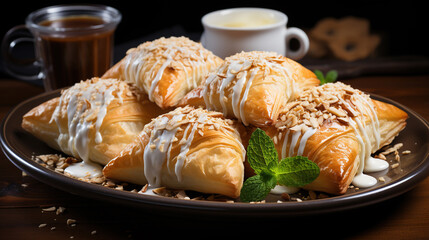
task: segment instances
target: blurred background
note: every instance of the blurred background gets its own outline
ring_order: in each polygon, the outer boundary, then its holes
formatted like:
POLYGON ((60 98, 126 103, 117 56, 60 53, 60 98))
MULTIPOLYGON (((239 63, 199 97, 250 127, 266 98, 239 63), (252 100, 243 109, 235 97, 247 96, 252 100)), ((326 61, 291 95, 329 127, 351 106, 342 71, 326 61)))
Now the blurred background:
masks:
MULTIPOLYGON (((128 1, 106 0, 89 2, 112 6, 120 11, 123 17, 115 35, 115 61, 121 59, 128 48, 136 46, 143 41, 152 40, 161 36, 176 35, 184 35, 198 41, 203 29, 200 21, 202 16, 207 13, 216 10, 235 7, 261 7, 274 9, 284 12, 289 18, 288 26, 298 27, 306 31, 310 37, 312 44, 309 54, 299 62, 308 67, 314 69, 342 68, 341 76, 348 77, 363 74, 376 74, 389 71, 393 74, 408 73, 420 73, 429 71, 428 63, 429 51, 429 36, 426 32, 429 21, 424 1, 417 1, 411 0, 398 2, 386 1, 276 1, 269 0, 259 1, 229 1, 225 2, 211 1, 128 1), (364 22, 369 28, 367 36, 376 37, 375 47, 357 59, 353 56, 347 55, 349 50, 357 48, 367 40, 366 36, 358 37, 359 40, 352 43, 347 40, 333 40, 334 44, 321 41, 317 36, 317 26, 329 17, 337 21, 341 21, 351 16, 358 20, 356 24, 364 22), (335 50, 332 45, 341 46, 335 50)), ((24 22, 27 15, 37 9, 52 5, 76 3, 89 3, 82 1, 18 1, 8 1, 7 6, 2 6, 0 33, 2 37, 11 28, 24 22)), ((7 75, 0 63, 0 75, 7 75)), ((355 26, 345 24, 349 31, 355 26)))

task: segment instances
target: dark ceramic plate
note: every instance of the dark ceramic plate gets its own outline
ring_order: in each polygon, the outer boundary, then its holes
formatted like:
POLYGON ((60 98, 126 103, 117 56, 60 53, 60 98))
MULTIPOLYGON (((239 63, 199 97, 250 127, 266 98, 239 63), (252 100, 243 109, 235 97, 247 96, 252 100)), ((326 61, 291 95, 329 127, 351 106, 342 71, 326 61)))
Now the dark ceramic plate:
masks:
POLYGON ((401 156, 400 167, 372 175, 376 177, 383 176, 386 181, 382 182, 371 188, 358 190, 351 189, 344 195, 321 199, 298 202, 270 203, 260 204, 232 203, 209 201, 193 201, 138 194, 124 191, 120 191, 70 178, 46 168, 31 160, 32 155, 52 153, 56 152, 23 130, 20 125, 22 117, 26 112, 43 102, 59 95, 59 91, 39 95, 23 102, 14 108, 3 120, 0 130, 1 147, 8 159, 19 168, 40 181, 57 188, 77 195, 133 206, 149 209, 161 212, 188 214, 203 214, 220 216, 224 215, 247 216, 286 216, 311 214, 337 211, 356 208, 380 202, 392 198, 409 190, 426 177, 429 172, 429 126, 428 122, 411 110, 391 100, 373 94, 372 98, 396 105, 408 113, 407 127, 402 131, 392 144, 403 143, 401 150, 410 150, 411 154, 401 156))

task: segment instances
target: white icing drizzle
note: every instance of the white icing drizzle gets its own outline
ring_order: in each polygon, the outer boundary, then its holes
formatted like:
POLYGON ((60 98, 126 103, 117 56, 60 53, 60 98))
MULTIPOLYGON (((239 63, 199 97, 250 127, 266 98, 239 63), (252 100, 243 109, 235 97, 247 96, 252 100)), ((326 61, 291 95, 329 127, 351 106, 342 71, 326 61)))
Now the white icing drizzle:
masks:
MULTIPOLYGON (((236 116, 238 120, 240 120, 244 119, 243 123, 244 121, 245 123, 245 117, 242 111, 244 103, 247 98, 248 90, 248 86, 250 87, 252 80, 250 78, 246 85, 246 90, 242 100, 240 102, 240 96, 241 98, 243 88, 246 81, 248 71, 243 71, 242 75, 237 81, 233 88, 232 101, 232 106, 234 115, 236 116), (239 109, 237 109, 237 106, 239 106, 239 109)), ((224 110, 224 115, 226 115, 225 111, 224 110)))
POLYGON ((172 59, 172 54, 176 53, 177 49, 173 50, 170 46, 166 51, 165 53, 167 54, 166 59, 159 69, 155 76, 150 85, 150 89, 148 92, 148 94, 149 100, 154 101, 153 96, 153 94, 155 90, 155 88, 162 77, 163 74, 167 66, 172 62, 173 58, 172 59))
MULTIPOLYGON (((177 141, 180 147, 180 151, 176 157, 174 168, 174 173, 178 181, 182 181, 182 170, 187 158, 190 147, 194 138, 195 134, 199 134, 200 128, 207 124, 211 125, 215 128, 225 132, 225 123, 221 124, 212 118, 215 114, 218 118, 220 113, 206 111, 201 109, 193 110, 189 107, 181 108, 179 107, 169 113, 170 117, 163 115, 152 121, 153 127, 150 133, 149 140, 144 149, 144 173, 150 187, 158 187, 162 186, 162 166, 167 163, 167 169, 171 175, 170 168, 171 158, 170 153, 173 143, 177 141), (183 136, 180 142, 176 137, 177 131, 183 131, 183 136), (184 124, 187 124, 185 129, 182 129, 184 124)), ((242 159, 244 162, 245 154, 245 150, 240 141, 236 139, 237 143, 243 152, 242 159)), ((238 135, 240 135, 234 128, 227 127, 238 135)))
POLYGON ((380 127, 378 117, 375 110, 373 105, 367 99, 360 95, 357 95, 358 98, 362 101, 368 106, 369 106, 370 112, 366 111, 365 108, 361 110, 365 111, 368 116, 370 116, 370 121, 374 139, 375 137, 375 144, 374 148, 377 149, 381 148, 380 147, 380 137, 381 139, 380 132, 380 127))
POLYGON ((187 89, 191 89, 197 87, 200 83, 202 79, 215 65, 215 56, 209 51, 205 49, 198 43, 194 42, 187 38, 183 37, 175 37, 165 38, 163 37, 151 42, 146 42, 135 48, 128 51, 124 61, 124 80, 135 83, 139 87, 145 90, 148 95, 150 100, 154 102, 154 96, 155 90, 162 78, 166 68, 169 67, 183 70, 186 79, 187 89), (187 74, 189 70, 191 74, 187 74))
POLYGON ((240 103, 240 109, 239 113, 240 113, 241 120, 243 123, 243 124, 247 126, 248 124, 244 112, 243 108, 244 109, 245 102, 247 101, 248 94, 254 78, 257 73, 259 69, 260 68, 255 68, 251 70, 251 75, 248 81, 247 80, 245 91, 243 95, 242 99, 240 103))
MULTIPOLYGON (((376 144, 379 145, 380 134, 379 129, 374 126, 378 122, 377 115, 374 113, 374 119, 377 119, 376 121, 370 121, 371 125, 371 129, 367 130, 359 118, 350 119, 351 125, 354 130, 357 138, 360 145, 359 167, 355 176, 352 182, 354 186, 362 188, 370 187, 376 184, 377 180, 373 177, 365 173, 375 172, 384 170, 388 168, 388 163, 384 160, 373 158, 371 155, 373 150, 368 132, 372 133, 374 139, 376 139, 376 144)), ((371 104, 368 106, 372 108, 371 104)))
MULTIPOLYGON (((162 118, 160 118, 159 122, 155 122, 155 126, 151 134, 149 143, 146 146, 144 150, 144 173, 148 182, 150 186, 155 186, 157 187, 161 185, 161 170, 164 163, 170 156, 171 145, 172 141, 176 134, 177 128, 171 130, 163 129, 163 126, 165 126, 169 120, 166 116, 162 118)), ((181 114, 180 117, 184 117, 181 114)))
MULTIPOLYGON (((186 159, 186 156, 189 150, 189 148, 193 140, 196 131, 199 124, 188 124, 188 125, 184 133, 184 136, 181 141, 181 150, 178 156, 177 157, 177 161, 175 167, 175 173, 178 180, 179 181, 181 181, 182 177, 181 172, 184 163, 186 159), (190 133, 188 135, 187 133, 191 126, 192 125, 192 129, 190 133), (187 136, 187 139, 185 139, 185 136, 187 136)), ((207 117, 207 115, 205 114, 201 114, 198 118, 197 122, 202 124, 206 121, 207 117)))
POLYGON ((373 177, 365 173, 380 171, 388 168, 388 163, 385 161, 380 159, 376 159, 371 156, 374 150, 379 148, 380 144, 380 134, 379 123, 377 115, 373 105, 362 96, 358 94, 354 94, 360 100, 361 104, 355 104, 361 113, 361 115, 353 118, 349 118, 350 124, 349 124, 354 130, 359 143, 360 144, 359 167, 355 176, 352 182, 356 187, 366 188, 375 185, 378 181, 373 177), (369 127, 365 125, 365 120, 360 120, 366 116, 365 115, 369 116, 370 120, 369 121, 370 125, 369 127), (375 146, 371 145, 374 142, 375 146), (374 138, 374 141, 370 140, 374 138))
POLYGON ((301 156, 303 155, 307 140, 318 130, 310 127, 309 129, 305 131, 301 138, 299 145, 298 152, 297 151, 297 156, 301 156))
POLYGON ((301 131, 296 131, 288 129, 286 132, 284 136, 281 154, 281 158, 284 158, 294 156, 303 156, 307 141, 317 130, 318 129, 313 128, 309 128, 303 132, 301 131), (289 142, 289 137, 290 133, 292 133, 292 137, 291 138, 289 142), (290 143, 288 151, 287 149, 287 145, 290 143), (295 153, 295 148, 298 148, 297 152, 295 153))
POLYGON ((288 153, 288 156, 293 156, 295 148, 298 142, 298 140, 301 135, 301 131, 294 131, 292 135, 292 138, 290 146, 288 153))
POLYGON ((266 78, 266 74, 273 70, 284 76, 281 79, 285 81, 285 88, 286 96, 283 104, 286 104, 297 91, 296 84, 287 68, 278 62, 285 61, 279 55, 263 52, 242 52, 225 59, 225 62, 214 72, 209 75, 205 82, 203 92, 203 96, 207 110, 215 110, 223 112, 224 116, 231 114, 247 126, 248 122, 245 117, 243 109, 246 103, 251 86, 254 78, 260 71, 266 78), (220 109, 214 101, 214 90, 219 96, 220 109), (233 88, 230 96, 225 96, 229 88, 233 88), (232 113, 228 113, 228 102, 232 107, 232 113))
MULTIPOLYGON (((217 73, 216 75, 214 71, 213 73, 209 74, 209 75, 206 79, 203 91, 203 97, 206 105, 206 109, 211 111, 216 109, 215 108, 213 102, 213 101, 214 93, 213 95, 214 88, 212 87, 211 86, 210 91, 208 94, 209 85, 211 85, 215 83, 217 78, 217 73)), ((220 66, 217 71, 219 72, 223 72, 224 70, 227 66, 228 65, 224 64, 220 66)))
POLYGON ((356 138, 359 144, 359 153, 357 157, 358 165, 357 171, 352 182, 355 186, 363 188, 373 186, 378 180, 366 173, 381 171, 388 168, 388 162, 373 157, 370 155, 380 147, 380 125, 375 108, 369 96, 363 94, 342 83, 338 82, 324 85, 307 91, 299 97, 297 102, 288 103, 288 107, 282 119, 276 126, 279 130, 285 129, 281 131, 276 140, 280 140, 283 136, 283 142, 281 148, 281 157, 284 158, 290 156, 303 155, 307 141, 317 130, 326 119, 330 121, 337 119, 343 123, 351 126, 355 133, 356 138), (317 108, 322 108, 324 112, 317 112, 317 108), (348 102, 343 97, 347 96, 348 102))
POLYGON ((89 131, 93 126, 95 129, 95 143, 101 143, 103 139, 99 131, 107 112, 108 106, 115 98, 122 102, 122 96, 117 94, 122 93, 123 89, 119 81, 106 79, 107 80, 90 80, 79 83, 64 91, 50 121, 56 121, 60 134, 57 140, 59 146, 63 152, 67 153, 80 158, 86 162, 89 161, 89 131), (60 118, 64 113, 63 108, 67 114, 67 128, 61 127, 60 118))
POLYGON ((222 107, 222 111, 225 117, 227 114, 227 109, 226 105, 225 105, 227 101, 224 96, 226 87, 229 86, 233 79, 234 81, 235 79, 237 74, 241 69, 244 63, 239 61, 235 61, 231 62, 227 69, 226 78, 222 81, 220 86, 217 91, 219 94, 219 101, 222 107))

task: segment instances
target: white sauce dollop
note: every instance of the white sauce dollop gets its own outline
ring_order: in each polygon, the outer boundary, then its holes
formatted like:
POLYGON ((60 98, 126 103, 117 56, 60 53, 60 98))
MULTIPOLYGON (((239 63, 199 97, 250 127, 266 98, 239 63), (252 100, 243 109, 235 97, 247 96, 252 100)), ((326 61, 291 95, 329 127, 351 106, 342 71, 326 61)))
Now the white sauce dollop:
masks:
POLYGON ((99 164, 87 161, 83 161, 81 162, 72 164, 65 169, 64 172, 69 174, 74 177, 79 178, 90 178, 101 177, 102 175, 102 168, 99 164))
POLYGON ((276 185, 270 192, 271 194, 280 195, 284 193, 291 194, 293 194, 299 191, 301 189, 297 187, 284 186, 282 185, 276 185))

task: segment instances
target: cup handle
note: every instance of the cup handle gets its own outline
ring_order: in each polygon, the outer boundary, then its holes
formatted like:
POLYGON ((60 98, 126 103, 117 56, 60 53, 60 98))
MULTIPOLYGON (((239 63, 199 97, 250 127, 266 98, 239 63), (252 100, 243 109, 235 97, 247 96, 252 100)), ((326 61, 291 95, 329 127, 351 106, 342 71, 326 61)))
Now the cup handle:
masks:
POLYGON ((41 71, 41 67, 39 62, 34 58, 28 58, 24 59, 18 58, 13 54, 13 49, 18 45, 25 43, 30 43, 34 44, 34 37, 25 25, 19 25, 14 27, 8 31, 3 39, 1 47, 2 51, 2 56, 4 64, 4 68, 8 74, 19 79, 32 81, 33 80, 39 80, 43 78, 43 74, 41 71), (32 69, 30 74, 29 72, 25 73, 24 69, 25 70, 29 70, 32 69), (34 68, 37 68, 36 74, 35 72, 34 68))
POLYGON ((291 27, 292 28, 287 28, 286 33, 285 42, 286 40, 286 57, 288 57, 294 60, 298 60, 305 56, 309 49, 309 39, 305 32, 299 28, 291 27), (293 39, 297 39, 299 42, 299 49, 295 50, 290 49, 290 40, 293 39))

